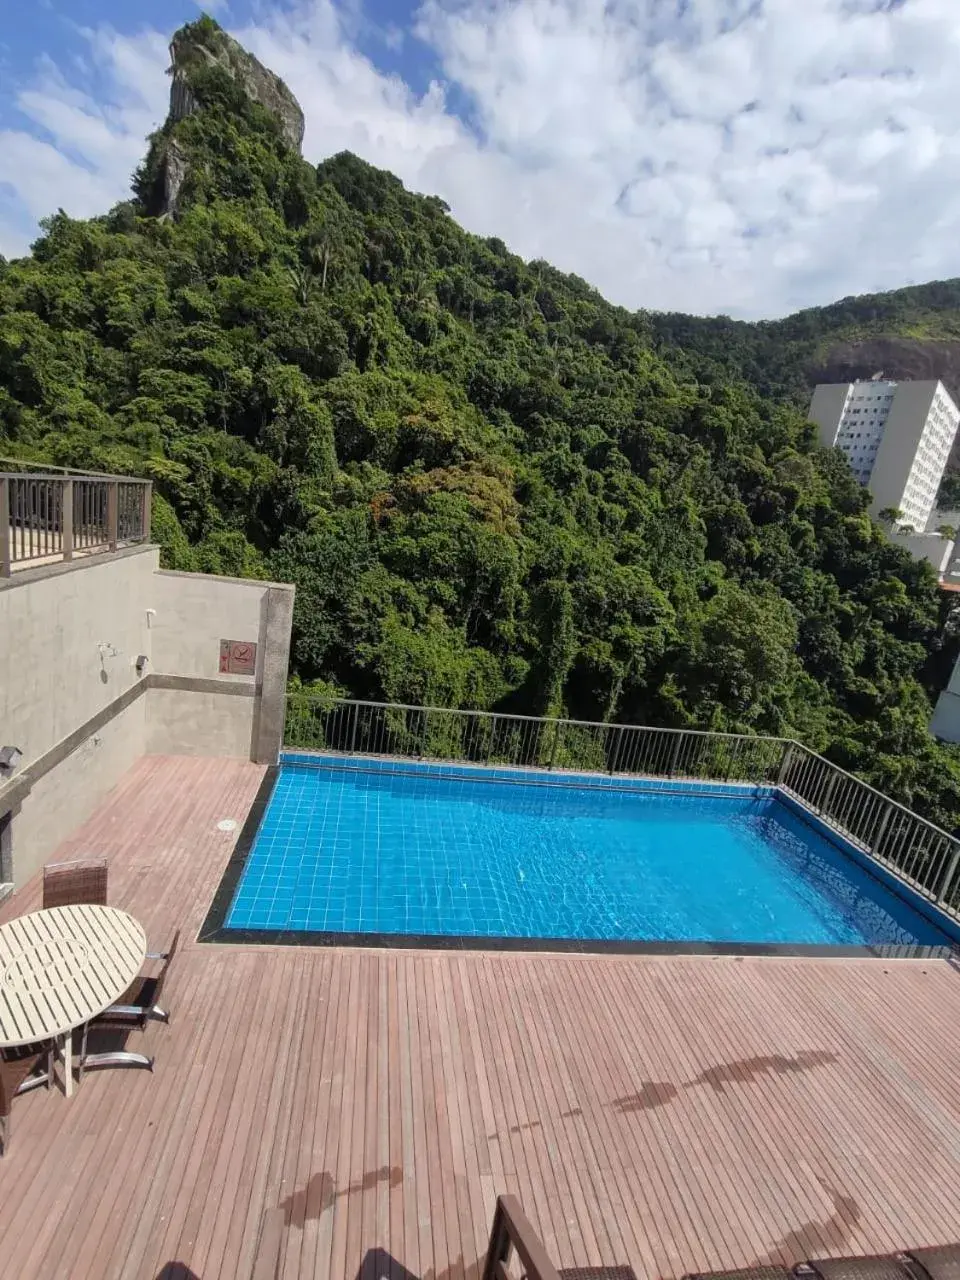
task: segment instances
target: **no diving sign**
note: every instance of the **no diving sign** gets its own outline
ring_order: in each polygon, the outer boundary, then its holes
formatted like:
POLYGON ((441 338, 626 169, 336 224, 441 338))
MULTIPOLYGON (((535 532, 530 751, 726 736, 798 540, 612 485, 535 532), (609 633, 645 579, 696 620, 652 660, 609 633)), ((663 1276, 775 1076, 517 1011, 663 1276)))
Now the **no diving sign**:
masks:
POLYGON ((219 671, 226 674, 255 675, 257 643, 222 639, 220 645, 219 671))

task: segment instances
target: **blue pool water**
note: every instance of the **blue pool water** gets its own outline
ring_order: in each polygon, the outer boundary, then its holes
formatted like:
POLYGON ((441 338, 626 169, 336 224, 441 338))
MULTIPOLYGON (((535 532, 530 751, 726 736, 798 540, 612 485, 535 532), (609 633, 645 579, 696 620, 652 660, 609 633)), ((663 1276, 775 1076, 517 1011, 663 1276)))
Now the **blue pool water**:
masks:
POLYGON ((284 763, 224 922, 228 929, 600 940, 859 945, 948 945, 935 926, 773 797, 742 792, 721 796, 571 785, 534 785, 467 774, 373 771, 284 763))

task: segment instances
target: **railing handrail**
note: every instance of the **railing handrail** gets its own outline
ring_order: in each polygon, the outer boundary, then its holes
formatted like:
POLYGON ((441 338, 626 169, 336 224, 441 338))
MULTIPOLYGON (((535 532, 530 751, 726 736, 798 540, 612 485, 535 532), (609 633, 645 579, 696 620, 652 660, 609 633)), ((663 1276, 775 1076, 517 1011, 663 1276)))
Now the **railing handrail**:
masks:
MULTIPOLYGON (((36 472, 28 473, 32 476, 51 478, 45 473, 52 472, 68 477, 87 477, 105 479, 123 479, 128 478, 114 473, 107 473, 75 467, 63 467, 34 459, 20 459, 5 455, 0 455, 0 464, 12 464, 16 466, 25 466, 37 468, 36 472)), ((23 472, 12 472, 0 471, 0 475, 11 476, 9 475, 24 476, 23 472)), ((151 483, 141 477, 130 477, 142 483, 151 483)))
POLYGON ((960 836, 951 833, 911 810, 901 803, 881 792, 859 776, 853 774, 796 740, 787 740, 790 746, 799 749, 838 775, 850 780, 858 786, 871 793, 886 804, 897 809, 911 819, 924 825, 937 834, 952 840, 960 840, 960 836))
MULTIPOLYGON (((396 710, 443 714, 457 714, 476 717, 592 728, 625 729, 748 741, 761 741, 785 745, 792 744, 792 740, 757 734, 737 734, 725 732, 662 726, 639 725, 616 721, 593 721, 547 716, 542 717, 510 712, 498 712, 469 708, 448 708, 417 704, 387 703, 361 699, 330 698, 331 705, 360 706, 389 710, 396 710)), ((328 696, 318 691, 303 688, 287 691, 288 699, 304 696, 319 701, 328 696)))
POLYGON ((51 474, 39 472, 14 472, 0 471, 0 480, 32 480, 40 482, 57 482, 61 483, 72 482, 82 483, 87 482, 102 482, 122 484, 133 484, 143 486, 152 485, 151 481, 136 477, 112 475, 90 472, 75 472, 51 474))
POLYGON ((152 489, 152 482, 138 477, 102 475, 98 473, 77 474, 58 470, 54 473, 25 471, 0 471, 0 578, 8 579, 15 569, 33 563, 72 560, 75 555, 100 551, 115 552, 121 545, 149 542, 152 489))

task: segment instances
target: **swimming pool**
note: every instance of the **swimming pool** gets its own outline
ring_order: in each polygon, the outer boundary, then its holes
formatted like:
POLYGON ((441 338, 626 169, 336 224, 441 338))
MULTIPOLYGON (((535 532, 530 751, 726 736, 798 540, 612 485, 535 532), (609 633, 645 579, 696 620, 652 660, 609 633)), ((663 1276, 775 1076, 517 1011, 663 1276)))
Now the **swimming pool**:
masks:
POLYGON ((219 895, 223 936, 292 935, 282 940, 383 940, 522 945, 545 939, 584 949, 661 943, 773 947, 872 947, 949 946, 949 939, 931 921, 779 801, 770 790, 747 787, 671 788, 597 776, 575 778, 515 771, 357 762, 295 756, 284 760, 263 811, 236 858, 219 895))

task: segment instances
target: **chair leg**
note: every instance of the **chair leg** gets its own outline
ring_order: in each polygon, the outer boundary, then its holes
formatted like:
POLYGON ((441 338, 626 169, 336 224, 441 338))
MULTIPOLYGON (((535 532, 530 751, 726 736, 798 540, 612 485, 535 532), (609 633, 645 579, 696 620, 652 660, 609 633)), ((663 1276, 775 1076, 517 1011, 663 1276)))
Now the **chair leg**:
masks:
POLYGON ((2 1125, 2 1153, 5 1157, 9 1148, 11 1139, 11 1114, 9 1113, 5 1116, 0 1118, 0 1125, 2 1125))
POLYGON ((82 1079, 87 1057, 87 1047, 89 1023, 84 1023, 82 1031, 80 1055, 77 1058, 77 1076, 78 1086, 82 1079))
POLYGON ((83 1061, 85 1069, 95 1069, 103 1067, 143 1067, 153 1072, 154 1058, 127 1051, 113 1051, 88 1055, 83 1061))
POLYGON ((49 1081, 47 1075, 35 1075, 29 1077, 24 1081, 20 1085, 13 1096, 20 1096, 41 1086, 45 1086, 49 1088, 49 1081))

